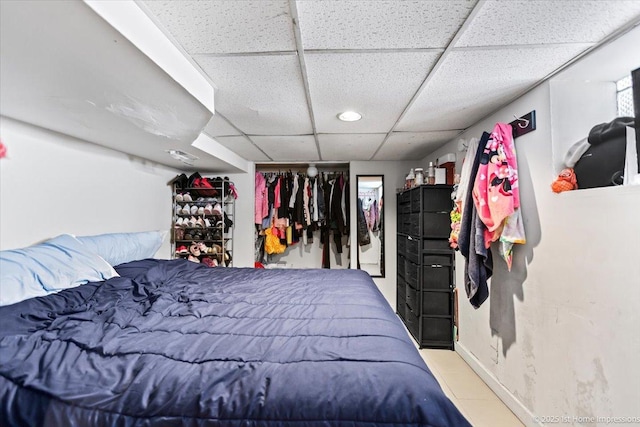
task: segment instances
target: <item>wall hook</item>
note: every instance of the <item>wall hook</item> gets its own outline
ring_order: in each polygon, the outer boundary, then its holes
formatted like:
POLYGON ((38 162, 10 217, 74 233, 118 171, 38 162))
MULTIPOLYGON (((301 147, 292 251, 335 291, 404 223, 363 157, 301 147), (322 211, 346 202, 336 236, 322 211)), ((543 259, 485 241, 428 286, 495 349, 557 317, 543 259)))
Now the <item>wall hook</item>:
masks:
POLYGON ((528 127, 530 122, 526 119, 517 117, 514 113, 513 117, 518 121, 518 127, 524 129, 528 127), (524 123, 524 124, 522 123, 523 121, 524 123))

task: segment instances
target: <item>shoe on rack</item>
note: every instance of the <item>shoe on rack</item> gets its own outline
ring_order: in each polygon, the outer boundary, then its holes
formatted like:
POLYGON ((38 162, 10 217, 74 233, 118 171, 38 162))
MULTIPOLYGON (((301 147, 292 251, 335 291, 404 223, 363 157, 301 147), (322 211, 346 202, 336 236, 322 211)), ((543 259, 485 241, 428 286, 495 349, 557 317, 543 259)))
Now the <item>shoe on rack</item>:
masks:
POLYGON ((204 218, 204 225, 207 229, 208 228, 212 226, 210 221, 206 218, 204 218))
POLYGON ((184 218, 180 217, 175 221, 175 228, 178 228, 183 227, 183 219, 184 218))
POLYGON ((223 216, 222 215, 222 208, 220 204, 218 203, 217 202, 214 206, 212 211, 213 215, 223 216))
POLYGON ((190 208, 190 212, 192 215, 196 215, 198 211, 198 207, 196 205, 192 205, 190 208))
POLYGON ((196 228, 197 227, 204 228, 205 224, 202 218, 200 217, 198 217, 195 223, 196 228))
POLYGON ((176 204, 175 211, 175 213, 176 215, 180 215, 182 213, 182 209, 183 209, 182 205, 180 205, 176 204))
POLYGON ((200 260, 196 257, 192 255, 189 255, 188 260, 189 261, 197 263, 200 263, 200 260))
POLYGON ((180 245, 176 250, 176 254, 181 254, 179 255, 188 254, 188 250, 185 245, 180 245))
POLYGON ((185 204, 180 213, 184 215, 189 215, 191 213, 191 209, 189 204, 185 204))
POLYGON ((189 251, 193 256, 197 256, 201 255, 200 249, 198 248, 198 244, 195 242, 193 242, 190 247, 189 250, 189 251))
POLYGON ((185 217, 184 223, 186 223, 186 226, 192 228, 196 227, 196 218, 193 216, 192 216, 187 220, 185 217))
POLYGON ((179 202, 183 202, 183 194, 181 193, 177 193, 175 196, 175 201, 179 202))
POLYGON ((204 207, 203 212, 204 214, 208 215, 212 215, 213 213, 213 208, 211 204, 208 204, 204 207))
POLYGON ((205 208, 201 206, 199 208, 198 206, 197 214, 200 215, 204 215, 205 213, 205 208))
POLYGON ((174 241, 179 241, 184 239, 184 229, 182 228, 175 228, 174 231, 174 241))
POLYGON ((191 202, 193 201, 191 196, 188 192, 183 194, 182 195, 183 201, 187 202, 191 202))
POLYGON ((206 257, 201 260, 201 262, 202 264, 207 266, 208 267, 214 267, 212 258, 206 257))
POLYGON ((205 254, 210 253, 211 249, 203 242, 198 242, 197 245, 198 249, 200 250, 202 254, 205 254))

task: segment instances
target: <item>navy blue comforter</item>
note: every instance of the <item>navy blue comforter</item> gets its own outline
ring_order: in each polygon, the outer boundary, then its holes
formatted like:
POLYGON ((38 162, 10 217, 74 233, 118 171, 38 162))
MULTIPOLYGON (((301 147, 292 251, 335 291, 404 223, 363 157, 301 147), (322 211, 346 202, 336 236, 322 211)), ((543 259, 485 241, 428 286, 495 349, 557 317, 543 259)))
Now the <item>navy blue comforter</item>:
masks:
POLYGON ((91 284, 0 308, 0 425, 65 426, 343 426, 406 425, 443 426, 469 425, 443 392, 421 358, 398 319, 366 273, 353 270, 272 270, 209 268, 186 261, 145 260, 118 266, 121 277, 91 284))

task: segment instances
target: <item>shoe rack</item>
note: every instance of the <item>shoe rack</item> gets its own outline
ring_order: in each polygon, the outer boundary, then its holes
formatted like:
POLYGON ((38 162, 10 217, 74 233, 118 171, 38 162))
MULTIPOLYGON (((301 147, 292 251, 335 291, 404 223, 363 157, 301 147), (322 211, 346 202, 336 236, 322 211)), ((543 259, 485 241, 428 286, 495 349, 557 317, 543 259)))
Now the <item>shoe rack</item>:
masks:
POLYGON ((202 188, 188 187, 183 188, 176 184, 172 184, 172 250, 173 258, 183 258, 195 262, 200 262, 210 267, 227 266, 232 266, 233 240, 233 234, 235 218, 235 200, 231 193, 224 193, 224 183, 229 181, 214 181, 212 177, 210 178, 218 195, 206 197, 199 194, 202 188))

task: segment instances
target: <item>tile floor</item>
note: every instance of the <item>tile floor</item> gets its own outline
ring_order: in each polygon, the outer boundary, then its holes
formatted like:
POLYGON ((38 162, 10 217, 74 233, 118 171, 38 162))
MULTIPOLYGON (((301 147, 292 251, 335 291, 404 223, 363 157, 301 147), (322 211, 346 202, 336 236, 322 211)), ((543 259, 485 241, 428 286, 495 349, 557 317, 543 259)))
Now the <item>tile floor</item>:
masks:
POLYGON ((517 427, 524 426, 519 420, 455 351, 445 350, 421 349, 419 352, 440 384, 445 393, 474 427, 517 427))

